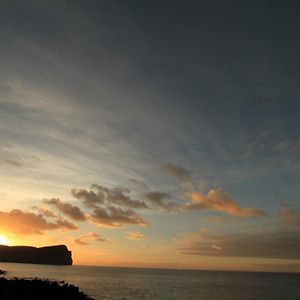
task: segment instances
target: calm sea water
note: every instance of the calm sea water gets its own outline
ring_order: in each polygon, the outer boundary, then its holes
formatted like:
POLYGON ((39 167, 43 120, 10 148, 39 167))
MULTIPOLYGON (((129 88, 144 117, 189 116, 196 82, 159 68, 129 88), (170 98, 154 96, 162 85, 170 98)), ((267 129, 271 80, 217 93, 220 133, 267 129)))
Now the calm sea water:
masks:
POLYGON ((265 299, 300 300, 300 274, 266 273, 202 271, 176 270, 146 269, 103 267, 73 266, 53 266, 9 263, 0 263, 0 269, 8 271, 7 277, 36 277, 60 281, 62 280, 80 287, 81 290, 98 300, 151 300, 186 300, 191 299, 208 300, 265 299))

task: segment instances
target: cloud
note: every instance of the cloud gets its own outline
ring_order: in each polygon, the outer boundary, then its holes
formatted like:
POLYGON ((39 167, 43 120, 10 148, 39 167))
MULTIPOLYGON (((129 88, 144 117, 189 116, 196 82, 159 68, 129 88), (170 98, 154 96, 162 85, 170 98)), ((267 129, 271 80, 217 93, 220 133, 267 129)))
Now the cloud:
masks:
POLYGON ((201 218, 202 221, 208 224, 220 224, 222 225, 229 224, 233 225, 232 224, 240 225, 241 224, 241 220, 233 216, 227 215, 225 216, 210 216, 201 218))
POLYGON ((134 179, 130 179, 129 181, 137 186, 141 189, 143 190, 147 190, 148 188, 147 184, 143 181, 141 180, 134 179))
POLYGON ((144 226, 148 224, 148 222, 142 219, 137 213, 130 209, 125 209, 112 206, 109 206, 105 208, 101 207, 94 209, 93 213, 89 216, 89 220, 99 226, 108 227, 123 227, 125 224, 130 225, 135 225, 144 226))
POLYGON ((84 205, 88 208, 94 208, 98 207, 99 204, 103 204, 104 202, 104 194, 102 193, 96 193, 93 191, 88 191, 85 189, 75 189, 75 188, 71 190, 71 195, 75 198, 82 201, 84 205))
POLYGON ((58 199, 53 198, 51 199, 45 199, 44 202, 55 207, 62 213, 72 219, 76 221, 86 221, 86 217, 79 207, 71 205, 70 203, 66 203, 62 202, 58 199))
POLYGON ((294 259, 300 259, 300 209, 283 206, 280 211, 279 217, 271 224, 273 229, 255 231, 251 230, 246 232, 229 233, 225 234, 203 229, 198 232, 187 234, 185 238, 180 241, 180 252, 185 254, 209 256, 236 257, 269 258, 294 259))
POLYGON ((112 189, 95 184, 94 185, 93 183, 92 188, 96 189, 98 193, 103 194, 106 201, 108 203, 130 208, 139 209, 147 209, 149 208, 145 202, 139 200, 135 200, 133 199, 129 196, 130 192, 130 190, 125 188, 120 187, 112 188, 112 189))
POLYGON ((281 220, 287 225, 291 227, 298 228, 300 231, 300 209, 291 208, 287 206, 283 206, 281 209, 280 214, 281 220))
POLYGON ((94 232, 90 232, 90 233, 85 234, 78 237, 79 238, 74 239, 74 243, 81 245, 87 245, 91 243, 92 242, 106 242, 110 240, 104 238, 98 234, 94 232))
POLYGON ((131 198, 129 189, 119 187, 113 188, 108 188, 94 183, 90 188, 95 189, 89 191, 85 189, 72 189, 71 194, 77 199, 81 200, 87 208, 93 209, 92 213, 86 217, 88 221, 97 225, 97 226, 110 227, 122 227, 125 225, 135 225, 144 226, 149 223, 139 216, 133 209, 149 209, 150 207, 143 201, 136 200, 131 198))
POLYGON ((170 175, 176 178, 181 181, 185 182, 190 181, 190 174, 189 170, 186 169, 180 166, 169 163, 164 166, 164 170, 170 175))
POLYGON ((5 143, 0 143, 0 149, 1 149, 9 151, 13 148, 11 144, 5 143))
POLYGON ((276 142, 277 143, 271 142, 273 138, 263 135, 261 135, 251 143, 247 147, 247 148, 240 158, 249 159, 250 157, 254 158, 259 165, 260 166, 256 165, 256 169, 262 166, 262 164, 267 165, 271 167, 293 167, 292 163, 294 158, 299 153, 300 149, 300 139, 290 139, 286 138, 276 142), (270 142, 266 142, 266 137, 267 139, 270 142))
POLYGON ((287 153, 294 152, 298 152, 300 149, 300 140, 294 140, 286 139, 284 140, 283 140, 274 146, 273 149, 278 151, 285 152, 289 152, 287 153))
POLYGON ((53 212, 47 208, 40 206, 32 206, 34 207, 30 207, 35 210, 36 210, 45 217, 48 218, 57 218, 58 216, 53 212))
POLYGON ((75 230, 79 229, 78 228, 75 224, 70 222, 67 220, 60 218, 56 220, 55 225, 56 226, 61 229, 75 230))
POLYGON ((210 190, 207 195, 205 195, 199 192, 193 192, 189 194, 192 201, 193 202, 182 207, 183 210, 211 210, 225 212, 233 216, 240 217, 256 217, 261 216, 265 214, 262 210, 255 208, 244 208, 240 207, 238 203, 237 203, 229 197, 226 194, 223 190, 219 188, 215 188, 210 190))
POLYGON ((151 204, 154 209, 166 210, 169 211, 174 210, 174 209, 179 206, 176 203, 164 200, 168 199, 172 197, 167 193, 156 191, 152 192, 150 192, 144 193, 144 195, 148 201, 150 201, 151 204))
MULTIPOLYGON (((50 89, 46 86, 42 84, 34 84, 27 79, 29 78, 24 78, 20 79, 10 79, 2 82, 2 87, 6 92, 6 96, 3 102, 8 102, 22 108, 27 108, 51 115, 52 117, 63 116, 68 116, 77 112, 78 107, 72 98, 61 90, 59 88, 55 89, 50 89), (61 110, 56 110, 58 106, 61 110)), ((26 46, 30 45, 26 42, 25 42, 26 46)), ((32 43, 30 47, 35 47, 32 43)))
POLYGON ((2 158, 1 160, 0 158, 0 167, 9 167, 20 168, 22 167, 21 163, 15 160, 10 159, 6 159, 2 158))
POLYGON ((57 218, 54 222, 50 222, 42 215, 20 210, 19 209, 15 209, 7 212, 0 211, 0 230, 18 234, 28 235, 35 234, 41 234, 47 230, 54 230, 58 229, 65 230, 76 230, 78 226, 61 218, 57 218))
POLYGON ((136 240, 141 241, 145 240, 145 238, 144 234, 140 233, 142 232, 135 231, 133 232, 126 232, 125 237, 124 235, 124 239, 132 240, 136 240))
POLYGON ((137 209, 150 209, 145 202, 139 200, 135 200, 131 198, 130 194, 130 190, 125 188, 119 187, 113 188, 109 188, 96 184, 92 184, 91 188, 96 190, 96 192, 92 191, 88 191, 84 189, 76 190, 78 189, 72 189, 71 194, 76 198, 83 201, 84 205, 89 208, 95 208, 101 205, 109 205, 113 204, 122 207, 137 209))
POLYGON ((184 254, 192 255, 209 256, 232 257, 268 258, 300 259, 300 232, 288 230, 268 231, 226 234, 215 233, 208 230, 201 230, 201 231, 194 233, 188 235, 186 239, 180 241, 179 251, 184 254))

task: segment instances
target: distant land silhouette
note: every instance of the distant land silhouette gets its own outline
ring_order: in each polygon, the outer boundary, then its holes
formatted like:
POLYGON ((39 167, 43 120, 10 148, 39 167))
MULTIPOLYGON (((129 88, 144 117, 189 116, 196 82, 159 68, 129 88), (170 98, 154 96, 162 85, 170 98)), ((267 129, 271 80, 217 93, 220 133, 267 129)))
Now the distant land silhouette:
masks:
POLYGON ((40 248, 28 246, 12 246, 0 245, 0 261, 3 262, 26 263, 37 264, 62 265, 72 265, 73 261, 72 260, 72 254, 65 245, 60 245, 41 247, 40 248))

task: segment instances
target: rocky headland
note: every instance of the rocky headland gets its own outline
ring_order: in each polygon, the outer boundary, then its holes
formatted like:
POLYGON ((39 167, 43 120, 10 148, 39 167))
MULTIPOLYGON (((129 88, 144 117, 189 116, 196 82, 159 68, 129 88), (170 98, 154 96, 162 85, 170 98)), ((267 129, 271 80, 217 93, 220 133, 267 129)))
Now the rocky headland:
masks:
POLYGON ((65 245, 59 245, 43 247, 38 248, 29 246, 12 246, 0 245, 0 261, 3 262, 26 263, 39 264, 62 265, 72 265, 73 261, 72 260, 72 254, 65 245))

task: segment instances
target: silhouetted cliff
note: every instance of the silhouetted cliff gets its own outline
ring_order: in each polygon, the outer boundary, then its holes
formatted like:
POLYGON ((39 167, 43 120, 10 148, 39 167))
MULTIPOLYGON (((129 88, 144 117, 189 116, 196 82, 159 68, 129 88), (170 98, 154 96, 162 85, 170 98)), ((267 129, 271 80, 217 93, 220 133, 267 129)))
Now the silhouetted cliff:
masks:
POLYGON ((71 251, 69 251, 65 245, 60 245, 44 247, 39 248, 27 246, 8 246, 0 245, 0 261, 4 262, 27 263, 40 264, 63 265, 72 265, 72 260, 71 251))

